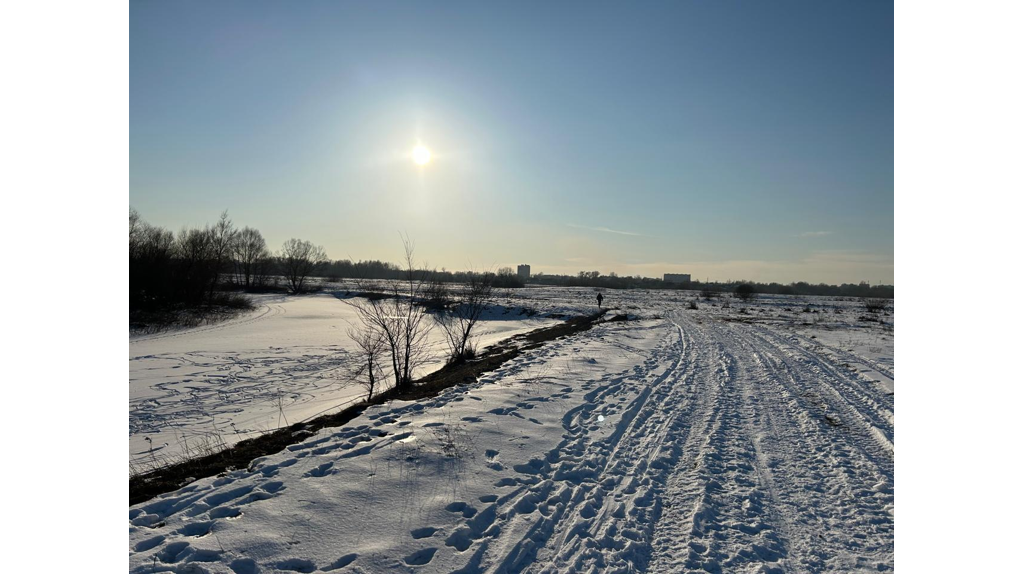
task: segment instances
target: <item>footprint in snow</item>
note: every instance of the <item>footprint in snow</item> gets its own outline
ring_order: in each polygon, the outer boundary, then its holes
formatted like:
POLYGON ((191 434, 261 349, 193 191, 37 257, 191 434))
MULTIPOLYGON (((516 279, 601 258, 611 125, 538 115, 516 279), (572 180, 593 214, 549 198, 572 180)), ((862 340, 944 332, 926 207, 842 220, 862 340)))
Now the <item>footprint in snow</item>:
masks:
POLYGON ((231 562, 229 566, 235 574, 255 574, 259 571, 255 561, 251 559, 244 558, 242 559, 237 559, 231 562))
POLYGON ((421 539, 426 538, 432 536, 436 533, 438 529, 433 527, 425 527, 421 528, 415 529, 410 532, 413 539, 421 539))
POLYGON ((332 470, 333 462, 329 462, 320 465, 317 467, 307 472, 304 476, 304 478, 315 477, 322 477, 335 472, 332 470))
POLYGON ((273 566, 279 570, 302 573, 306 574, 314 572, 316 570, 316 566, 312 561, 298 558, 292 558, 277 563, 273 566))
POLYGON ((209 517, 216 519, 224 518, 229 519, 234 519, 238 518, 243 514, 242 511, 235 507, 219 507, 212 509, 209 513, 209 517))
POLYGON ((144 540, 136 544, 133 550, 136 552, 144 552, 149 550, 161 544, 165 540, 165 536, 161 535, 155 537, 144 540))
POLYGON ((405 563, 411 566, 418 566, 428 564, 433 558, 438 548, 425 548, 414 553, 404 558, 405 563))
POLYGON ((353 562, 358 558, 358 554, 353 553, 341 557, 336 560, 330 565, 324 568, 323 571, 330 571, 339 569, 349 565, 353 562))
POLYGON ((449 504, 444 508, 450 512, 457 513, 462 513, 464 518, 471 518, 476 514, 477 510, 465 502, 459 501, 449 504))
POLYGON ((168 563, 174 563, 179 561, 190 554, 190 544, 187 542, 176 542, 165 545, 156 556, 161 562, 168 563))
POLYGON ((259 488, 271 494, 276 493, 284 489, 284 483, 281 481, 273 481, 262 484, 259 488))
POLYGON ((188 524, 178 530, 177 533, 182 535, 197 538, 201 538, 209 534, 213 526, 213 522, 207 521, 205 522, 199 522, 188 524))

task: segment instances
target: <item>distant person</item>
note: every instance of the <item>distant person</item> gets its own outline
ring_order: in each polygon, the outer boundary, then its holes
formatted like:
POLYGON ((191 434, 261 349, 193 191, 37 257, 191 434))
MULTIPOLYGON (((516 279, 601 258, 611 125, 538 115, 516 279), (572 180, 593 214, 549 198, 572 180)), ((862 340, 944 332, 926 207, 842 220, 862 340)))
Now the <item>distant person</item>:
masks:
POLYGON ((599 308, 600 309, 602 305, 603 297, 604 296, 600 293, 598 293, 597 296, 597 300, 599 308))

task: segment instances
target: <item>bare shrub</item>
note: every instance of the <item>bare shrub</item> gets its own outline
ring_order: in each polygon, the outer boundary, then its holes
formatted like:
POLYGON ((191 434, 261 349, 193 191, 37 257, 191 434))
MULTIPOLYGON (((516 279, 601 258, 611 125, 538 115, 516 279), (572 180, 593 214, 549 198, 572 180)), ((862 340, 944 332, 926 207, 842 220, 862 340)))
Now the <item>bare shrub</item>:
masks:
POLYGON ((756 297, 756 294, 753 286, 749 284, 739 284, 735 289, 735 293, 737 297, 746 302, 756 297))
POLYGON ((458 459, 462 459, 470 450, 472 443, 463 423, 459 422, 452 422, 446 414, 445 421, 441 425, 433 427, 432 432, 437 443, 439 453, 447 458, 458 459))
POLYGON ((364 328, 362 329, 350 329, 347 334, 355 344, 359 360, 356 367, 351 374, 354 378, 367 392, 367 401, 372 400, 373 396, 385 379, 384 363, 387 345, 384 333, 378 328, 364 328))
POLYGON ((452 301, 434 316, 435 323, 442 329, 449 352, 447 363, 456 363, 475 357, 475 348, 471 340, 474 328, 483 312, 491 304, 493 287, 488 277, 471 273, 467 284, 455 294, 452 301))
MULTIPOLYGON (((431 325, 425 318, 426 310, 416 302, 422 297, 425 283, 423 273, 416 270, 413 245, 407 238, 403 238, 405 250, 405 267, 402 279, 388 281, 383 288, 387 296, 360 298, 346 301, 356 309, 363 331, 378 332, 383 336, 386 353, 390 356, 391 370, 395 387, 401 389, 411 386, 415 370, 430 359, 426 344, 431 325)), ((359 290, 364 292, 380 290, 370 285, 360 285, 359 290)))
POLYGON ((700 297, 704 299, 709 301, 719 296, 719 292, 711 287, 706 285, 701 289, 700 293, 700 297))
POLYGON ((430 280, 424 288, 423 297, 425 303, 429 308, 437 310, 444 310, 451 302, 451 291, 447 283, 444 282, 439 274, 435 273, 431 275, 430 280))
POLYGON ((863 301, 866 310, 871 313, 880 313, 886 311, 889 305, 889 301, 885 299, 867 299, 866 297, 863 301))

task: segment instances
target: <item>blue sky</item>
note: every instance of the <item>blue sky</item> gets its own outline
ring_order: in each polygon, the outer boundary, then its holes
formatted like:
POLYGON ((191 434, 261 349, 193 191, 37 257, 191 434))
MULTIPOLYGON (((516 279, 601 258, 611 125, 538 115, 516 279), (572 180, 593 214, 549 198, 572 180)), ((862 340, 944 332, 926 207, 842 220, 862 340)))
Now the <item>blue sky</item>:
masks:
POLYGON ((829 282, 893 282, 893 5, 873 2, 750 2, 631 2, 447 2, 133 2, 131 6, 130 202, 148 221, 174 229, 213 221, 226 208, 237 225, 258 227, 274 250, 292 236, 322 244, 332 258, 397 260, 401 254, 400 231, 415 239, 418 258, 439 269, 486 268, 530 262, 535 272, 572 273, 582 270, 658 276, 666 272, 692 273, 696 278, 829 282), (423 168, 412 163, 411 150, 418 142, 432 149, 433 161, 423 168))

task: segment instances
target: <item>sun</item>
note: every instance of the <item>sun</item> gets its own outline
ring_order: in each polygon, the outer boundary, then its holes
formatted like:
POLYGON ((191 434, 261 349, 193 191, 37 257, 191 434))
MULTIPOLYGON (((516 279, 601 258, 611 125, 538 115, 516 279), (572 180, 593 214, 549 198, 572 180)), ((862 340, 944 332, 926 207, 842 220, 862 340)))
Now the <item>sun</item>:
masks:
POLYGON ((422 166, 428 164, 431 160, 432 155, 430 150, 426 147, 422 145, 417 145, 413 150, 412 154, 414 162, 418 165, 422 166))

